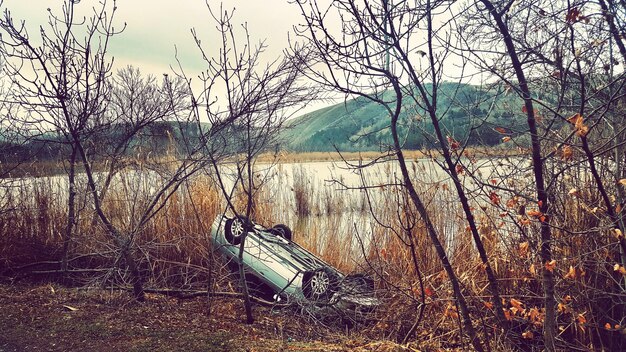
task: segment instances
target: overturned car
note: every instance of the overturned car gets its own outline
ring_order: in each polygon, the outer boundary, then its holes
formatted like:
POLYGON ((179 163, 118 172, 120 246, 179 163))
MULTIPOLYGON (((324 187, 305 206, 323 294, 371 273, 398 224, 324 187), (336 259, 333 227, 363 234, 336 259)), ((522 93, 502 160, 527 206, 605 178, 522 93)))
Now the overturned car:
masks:
POLYGON ((374 285, 372 279, 363 274, 345 275, 291 240, 292 236, 291 230, 287 226, 279 224, 269 228, 256 224, 242 216, 232 216, 218 215, 212 226, 212 241, 214 249, 225 256, 230 263, 239 264, 240 245, 245 234, 244 249, 241 261, 246 273, 246 279, 260 282, 267 290, 271 290, 272 296, 277 300, 297 301, 318 304, 336 304, 344 308, 370 309, 379 304, 374 294, 374 285))

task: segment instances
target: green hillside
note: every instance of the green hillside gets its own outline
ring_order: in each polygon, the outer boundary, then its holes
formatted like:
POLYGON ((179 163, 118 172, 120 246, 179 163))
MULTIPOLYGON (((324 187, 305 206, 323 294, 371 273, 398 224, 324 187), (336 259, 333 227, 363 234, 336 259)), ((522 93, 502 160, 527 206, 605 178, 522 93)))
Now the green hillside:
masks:
MULTIPOLYGON (((382 106, 363 97, 359 97, 306 114, 289 121, 282 135, 283 149, 299 152, 310 151, 330 151, 336 148, 342 151, 355 151, 378 150, 391 143, 388 114, 382 106)), ((499 143, 503 136, 500 128, 500 132, 494 129, 498 127, 504 128, 513 135, 520 121, 516 116, 521 114, 521 101, 513 94, 508 95, 494 90, 485 90, 468 84, 444 83, 440 86, 438 97, 438 116, 448 135, 460 140, 467 140, 467 144, 482 144, 493 145, 499 143)), ((434 141, 432 134, 433 128, 429 118, 424 114, 424 110, 417 106, 412 98, 407 96, 403 100, 404 106, 399 125, 400 134, 404 137, 404 146, 409 149, 416 149, 433 146, 434 141)))

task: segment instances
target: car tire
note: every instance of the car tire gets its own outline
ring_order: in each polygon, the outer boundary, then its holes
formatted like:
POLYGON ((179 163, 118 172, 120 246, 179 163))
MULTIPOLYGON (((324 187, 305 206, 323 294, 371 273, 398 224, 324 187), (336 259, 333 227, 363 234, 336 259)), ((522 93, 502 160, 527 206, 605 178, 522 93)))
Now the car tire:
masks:
POLYGON ((302 290, 305 298, 311 301, 328 301, 337 290, 337 279, 336 275, 326 268, 322 268, 304 273, 302 290))
POLYGON ((292 240, 292 231, 287 225, 281 224, 275 224, 272 229, 272 233, 274 233, 290 241, 292 240))
POLYGON ((240 216, 241 217, 236 217, 232 219, 228 219, 225 223, 225 238, 227 242, 233 245, 240 245, 242 237, 246 230, 245 229, 249 221, 246 217, 240 216))

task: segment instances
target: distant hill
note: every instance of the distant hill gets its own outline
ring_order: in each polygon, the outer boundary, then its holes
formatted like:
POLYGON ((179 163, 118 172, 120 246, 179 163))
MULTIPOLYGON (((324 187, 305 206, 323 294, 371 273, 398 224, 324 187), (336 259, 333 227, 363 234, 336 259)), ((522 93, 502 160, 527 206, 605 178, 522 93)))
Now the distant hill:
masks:
MULTIPOLYGON (((363 97, 359 97, 314 111, 288 121, 280 136, 280 150, 299 152, 332 151, 336 148, 342 151, 364 151, 385 149, 392 142, 388 114, 382 106, 363 97)), ((507 94, 466 84, 444 83, 440 85, 438 99, 438 115, 447 135, 469 144, 495 145, 501 142, 504 130, 507 136, 514 137, 517 130, 524 130, 526 122, 521 110, 522 102, 515 94, 507 94)), ((197 124, 160 121, 149 126, 133 137, 122 154, 136 156, 159 155, 188 148, 197 144, 200 133, 197 124)), ((0 139, 0 162, 20 162, 36 160, 56 160, 68 158, 70 148, 59 134, 47 133, 20 143, 12 143, 7 140, 0 139)), ((404 105, 399 124, 399 131, 406 149, 429 148, 435 146, 432 124, 422 109, 413 102, 412 97, 403 98, 404 105)), ((87 150, 99 158, 105 158, 116 153, 115 148, 133 126, 117 124, 105 129, 93 131, 86 136, 84 142, 87 150)), ((209 125, 202 123, 201 130, 209 129, 209 125)), ((392 99, 390 91, 385 98, 392 99)), ((231 130, 222 133, 237 133, 231 130)))
MULTIPOLYGON (((300 116, 288 121, 286 128, 282 133, 283 149, 299 152, 322 151, 330 151, 336 148, 342 151, 355 151, 378 150, 391 143, 388 114, 382 106, 363 97, 359 97, 300 116)), ((438 114, 447 134, 459 140, 467 140, 469 144, 482 144, 493 145, 499 143, 502 137, 502 129, 511 130, 520 124, 520 119, 514 118, 521 115, 522 101, 513 94, 507 95, 500 92, 485 90, 469 84, 444 83, 440 86, 438 100, 438 114)), ((399 131, 404 137, 404 146, 409 149, 416 149, 432 146, 434 139, 431 133, 433 129, 430 119, 425 116, 424 110, 416 106, 409 97, 404 97, 405 104, 399 124, 399 131)))
MULTIPOLYGON (((158 121, 144 128, 140 132, 133 135, 128 143, 124 142, 135 128, 131 125, 125 124, 115 124, 86 132, 83 143, 87 153, 97 158, 105 159, 111 155, 120 154, 128 156, 143 157, 150 155, 163 155, 167 153, 194 147, 198 142, 200 133, 199 129, 208 130, 209 124, 203 123, 199 126, 194 123, 190 123, 166 121, 158 121), (121 143, 125 146, 117 150, 121 143)), ((62 135, 57 133, 48 132, 26 138, 19 142, 14 142, 0 140, 0 163, 13 162, 65 160, 70 154, 71 148, 62 135)))

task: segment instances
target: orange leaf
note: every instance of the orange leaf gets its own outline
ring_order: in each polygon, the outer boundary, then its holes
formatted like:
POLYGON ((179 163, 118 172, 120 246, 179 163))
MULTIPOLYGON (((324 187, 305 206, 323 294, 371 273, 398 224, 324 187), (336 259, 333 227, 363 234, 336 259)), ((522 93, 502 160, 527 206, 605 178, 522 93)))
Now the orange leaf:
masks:
POLYGON ((498 194, 492 191, 489 196, 490 197, 490 201, 495 205, 499 205, 500 203, 500 198, 498 194))
POLYGON ((459 175, 463 174, 464 170, 463 166, 459 164, 457 164, 455 168, 456 173, 459 175))
POLYGON ((424 294, 428 297, 432 297, 434 295, 434 291, 429 287, 425 287, 424 290, 424 294))
POLYGON ((509 208, 514 208, 518 203, 518 199, 517 197, 513 197, 507 201, 506 206, 509 208))
POLYGON ((556 266, 556 259, 555 261, 554 259, 550 261, 545 263, 545 267, 548 271, 552 272, 556 266))
POLYGON ((584 318, 584 314, 578 314, 577 319, 578 323, 581 324, 585 324, 587 321, 585 317, 584 318))
POLYGON ((579 124, 583 123, 583 116, 578 113, 575 114, 570 117, 566 120, 571 124, 575 126, 579 124))
POLYGON ((576 134, 581 137, 583 137, 587 135, 589 130, 588 126, 585 125, 583 116, 578 113, 576 113, 576 114, 568 118, 567 121, 573 125, 575 125, 574 126, 576 130, 576 134))
POLYGON ((576 134, 581 137, 585 137, 588 134, 589 130, 588 126, 584 125, 580 125, 577 129, 576 134))
POLYGON ((523 303, 521 301, 511 298, 510 301, 511 305, 515 308, 519 310, 523 310, 523 303))
POLYGON ((611 324, 607 322, 604 326, 605 329, 610 330, 612 328, 611 324))
POLYGON ((511 321, 513 318, 510 311, 507 309, 505 309, 504 312, 505 319, 508 321, 511 321))
POLYGON ((623 185, 621 186, 626 186, 626 178, 622 179, 621 178, 618 182, 618 184, 623 185))
POLYGON ((460 147, 460 143, 452 138, 453 137, 447 136, 447 139, 451 149, 454 150, 458 149, 460 147))
POLYGON ((507 142, 511 140, 511 137, 506 136, 508 137, 503 137, 502 140, 502 142, 506 143, 507 142))
POLYGON ((534 337, 534 335, 532 331, 527 331, 522 333, 522 337, 525 339, 533 339, 534 337))
POLYGON ((529 267, 529 271, 532 275, 536 275, 536 269, 534 264, 531 264, 530 269, 529 267))
POLYGON ((571 159, 573 155, 573 151, 571 147, 567 145, 566 145, 562 147, 561 151, 561 155, 562 159, 566 161, 571 159))
POLYGON ((527 113, 528 110, 527 109, 525 105, 524 105, 521 110, 523 113, 527 113))
POLYGON ((491 309, 493 308, 493 304, 492 302, 484 301, 483 303, 486 308, 491 309))
POLYGON ((576 277, 576 271, 574 267, 570 265, 569 269, 567 273, 564 277, 564 279, 575 279, 576 277))
POLYGON ((530 242, 526 241, 519 244, 519 250, 520 256, 524 257, 528 254, 529 244, 529 243, 530 242))
POLYGON ((529 210, 528 212, 527 210, 527 215, 533 217, 539 217, 543 215, 544 214, 537 210, 529 210))
POLYGON ((456 319, 458 318, 458 314, 455 307, 448 305, 450 306, 447 306, 444 312, 444 316, 456 319))
POLYGON ((506 134, 507 132, 508 131, 504 128, 500 127, 496 127, 495 130, 496 131, 502 134, 506 134))
POLYGON ((534 307, 530 309, 529 314, 529 318, 532 322, 539 321, 540 314, 539 310, 535 307, 534 307))

